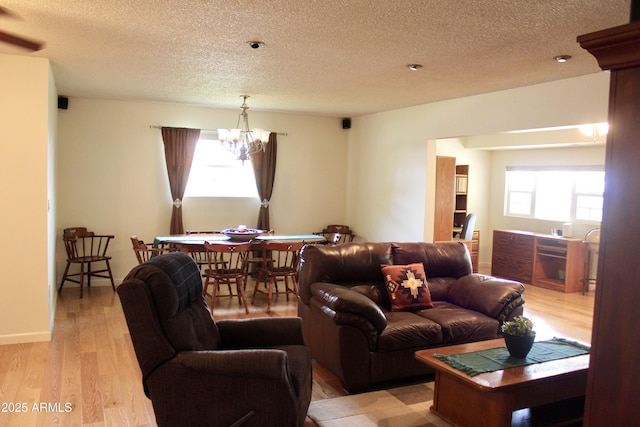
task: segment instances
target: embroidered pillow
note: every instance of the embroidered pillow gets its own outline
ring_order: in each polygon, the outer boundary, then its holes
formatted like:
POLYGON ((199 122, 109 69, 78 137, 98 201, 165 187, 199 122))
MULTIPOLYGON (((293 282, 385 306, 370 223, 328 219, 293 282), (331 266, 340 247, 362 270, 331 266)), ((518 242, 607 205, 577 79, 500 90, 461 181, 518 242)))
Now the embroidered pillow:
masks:
POLYGON ((391 303, 391 311, 414 311, 433 307, 431 296, 427 284, 425 271, 422 263, 417 263, 406 265, 381 265, 382 272, 391 303))

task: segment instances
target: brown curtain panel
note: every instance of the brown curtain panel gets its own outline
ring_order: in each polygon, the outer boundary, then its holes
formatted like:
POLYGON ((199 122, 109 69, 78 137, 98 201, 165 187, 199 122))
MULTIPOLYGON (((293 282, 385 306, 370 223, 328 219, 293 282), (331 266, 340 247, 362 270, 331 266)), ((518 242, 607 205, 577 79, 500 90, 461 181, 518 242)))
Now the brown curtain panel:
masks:
POLYGON ((277 153, 277 134, 273 131, 270 135, 269 141, 264 152, 259 152, 252 155, 251 160, 254 171, 257 189, 261 201, 257 225, 257 229, 270 230, 270 223, 269 204, 272 194, 275 177, 277 153))
POLYGON ((173 202, 173 206, 170 227, 170 234, 183 234, 184 232, 182 209, 182 201, 193 160, 196 145, 199 139, 200 133, 199 129, 178 128, 162 127, 162 136, 164 144, 166 165, 173 202))

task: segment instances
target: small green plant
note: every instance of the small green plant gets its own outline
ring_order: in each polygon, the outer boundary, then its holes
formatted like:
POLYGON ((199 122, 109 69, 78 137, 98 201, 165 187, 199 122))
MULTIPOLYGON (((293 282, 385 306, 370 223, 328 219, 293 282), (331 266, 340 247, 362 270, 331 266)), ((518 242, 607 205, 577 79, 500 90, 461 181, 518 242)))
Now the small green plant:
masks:
POLYGON ((522 316, 518 316, 513 319, 509 321, 504 322, 501 328, 503 333, 515 336, 526 336, 531 337, 535 336, 535 332, 533 329, 534 326, 532 320, 522 316))

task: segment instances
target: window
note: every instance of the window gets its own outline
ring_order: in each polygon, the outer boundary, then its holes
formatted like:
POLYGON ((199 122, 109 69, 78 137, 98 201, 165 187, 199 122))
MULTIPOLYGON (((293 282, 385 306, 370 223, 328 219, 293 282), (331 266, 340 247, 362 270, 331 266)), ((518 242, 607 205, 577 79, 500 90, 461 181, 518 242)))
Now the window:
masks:
POLYGON ((585 220, 601 222, 602 220, 603 197, 604 189, 604 172, 593 173, 579 172, 576 181, 576 219, 580 219, 585 220))
POLYGON ((185 197, 237 197, 258 198, 253 169, 250 161, 241 162, 237 160, 237 156, 222 148, 220 143, 204 134, 198 142, 195 150, 193 162, 185 192, 185 197))
POLYGON ((600 222, 602 218, 604 183, 604 172, 602 167, 595 166, 591 167, 566 167, 562 168, 534 167, 521 167, 507 168, 506 177, 505 206, 505 215, 556 221, 577 221, 600 222))

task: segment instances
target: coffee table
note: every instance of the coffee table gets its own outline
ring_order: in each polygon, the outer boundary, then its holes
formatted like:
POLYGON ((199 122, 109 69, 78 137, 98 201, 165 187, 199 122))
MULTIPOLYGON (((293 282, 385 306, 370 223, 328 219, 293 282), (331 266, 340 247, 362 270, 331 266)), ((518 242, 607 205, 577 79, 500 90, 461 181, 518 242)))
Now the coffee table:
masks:
POLYGON ((481 424, 491 426, 512 426, 512 412, 519 409, 533 407, 585 395, 589 360, 589 354, 479 374, 472 377, 433 357, 435 353, 447 355, 471 352, 504 346, 504 339, 492 340, 417 351, 415 357, 435 370, 434 396, 432 412, 456 426, 476 426, 481 424))

